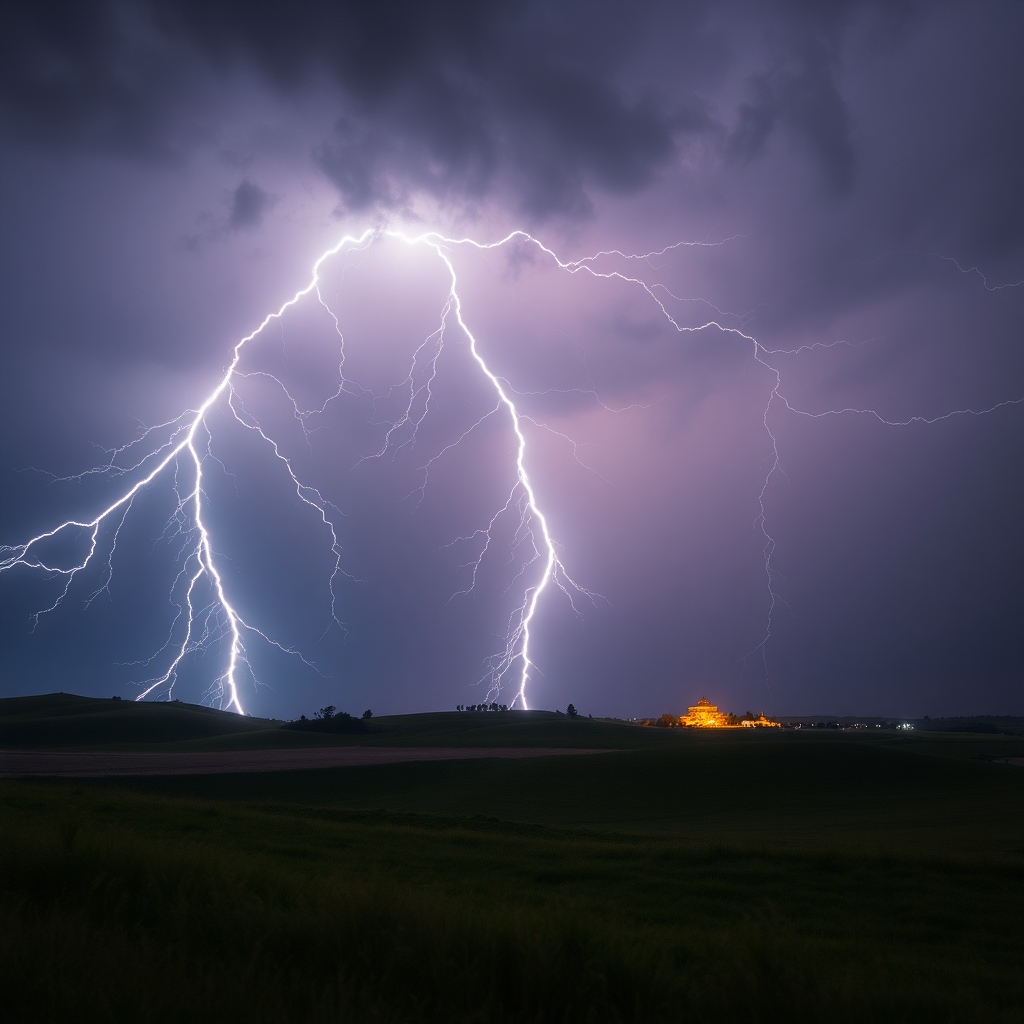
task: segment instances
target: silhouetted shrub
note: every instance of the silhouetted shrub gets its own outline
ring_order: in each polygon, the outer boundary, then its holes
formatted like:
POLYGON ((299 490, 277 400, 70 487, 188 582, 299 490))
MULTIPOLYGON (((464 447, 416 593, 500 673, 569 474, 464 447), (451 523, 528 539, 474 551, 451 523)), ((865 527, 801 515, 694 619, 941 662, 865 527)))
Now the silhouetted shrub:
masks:
POLYGON ((367 725, 363 720, 354 718, 346 712, 336 712, 332 710, 332 715, 312 719, 301 718, 297 721, 287 723, 281 728, 305 731, 332 733, 361 733, 369 731, 367 725))

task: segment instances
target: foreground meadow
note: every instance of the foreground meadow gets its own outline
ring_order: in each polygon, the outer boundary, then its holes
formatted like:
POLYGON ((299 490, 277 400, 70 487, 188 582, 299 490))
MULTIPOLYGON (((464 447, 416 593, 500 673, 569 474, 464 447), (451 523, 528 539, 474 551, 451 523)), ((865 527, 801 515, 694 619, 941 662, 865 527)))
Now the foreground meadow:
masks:
MULTIPOLYGON (((462 729, 467 743, 614 744, 618 752, 528 760, 455 761, 207 776, 6 781, 0 785, 0 931, 6 1021, 472 1022, 737 1021, 1018 1022, 1024 1013, 1024 771, 992 760, 1021 754, 1020 738, 969 736, 675 735, 532 715, 517 722, 435 716, 383 725, 383 738, 424 744, 462 729)), ((140 712, 164 743, 194 742, 165 728, 192 711, 140 712)))
POLYGON ((6 1020, 246 1021, 1018 1021, 1024 1001, 1020 964, 1024 871, 1012 862, 917 856, 802 854, 458 817, 188 801, 98 789, 7 784, 3 789, 3 949, 6 1020))

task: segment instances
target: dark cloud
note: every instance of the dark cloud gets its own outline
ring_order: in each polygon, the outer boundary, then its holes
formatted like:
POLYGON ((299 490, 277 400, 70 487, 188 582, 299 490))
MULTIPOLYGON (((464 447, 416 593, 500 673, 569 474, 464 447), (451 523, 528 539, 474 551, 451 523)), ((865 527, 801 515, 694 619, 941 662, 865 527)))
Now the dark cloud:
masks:
POLYGON ((230 211, 227 223, 229 229, 234 231, 259 227, 267 209, 273 204, 273 197, 251 180, 245 179, 232 191, 230 211))
POLYGON ((16 132, 31 143, 48 151, 96 150, 167 159, 179 147, 178 124, 170 114, 195 100, 196 92, 189 81, 197 69, 188 52, 163 33, 152 31, 153 6, 144 3, 136 5, 108 0, 56 0, 37 4, 16 4, 5 10, 5 30, 0 41, 0 85, 4 114, 16 132))
POLYGON ((141 4, 88 0, 84 3, 47 2, 19 7, 7 29, 0 79, 6 113, 25 137, 50 148, 94 147, 149 156, 172 153, 186 143, 197 93, 216 91, 216 82, 240 69, 256 70, 274 91, 295 96, 325 73, 339 90, 336 102, 345 112, 335 133, 315 153, 350 208, 396 203, 409 185, 443 195, 455 188, 480 193, 492 182, 499 160, 518 169, 527 203, 541 213, 585 208, 581 193, 588 182, 620 191, 640 188, 671 155, 679 132, 699 126, 650 97, 628 95, 615 83, 608 37, 591 47, 594 34, 577 19, 596 20, 626 43, 629 35, 613 12, 571 4, 549 19, 542 5, 481 4, 451 0, 442 4, 305 2, 289 5, 154 0, 141 4), (540 20, 548 35, 537 35, 540 20))
MULTIPOLYGON (((669 711, 702 678, 726 706, 759 706, 767 690, 761 648, 769 603, 761 523, 772 533, 775 609, 766 665, 778 711, 896 713, 1019 709, 1022 538, 1021 405, 900 428, 832 409, 871 408, 897 421, 1014 401, 1024 394, 1024 202, 1024 81, 1018 69, 1024 6, 846 0, 328 2, 324 0, 43 0, 10 6, 0 38, 0 106, 4 367, 18 386, 0 408, 1 542, 109 500, 109 479, 55 484, 26 465, 72 474, 133 434, 132 415, 158 423, 203 400, 237 340, 305 282, 309 264, 343 232, 412 215, 488 242, 525 223, 566 259, 597 250, 668 251, 645 260, 603 255, 591 266, 643 276, 684 331, 710 318, 758 337, 780 374, 779 390, 748 339, 713 329, 676 332, 639 288, 563 272, 527 241, 485 252, 455 249, 464 314, 489 361, 529 416, 530 464, 567 563, 583 584, 607 596, 579 622, 552 588, 538 623, 538 702, 628 713, 669 711), (764 483, 777 444, 781 470, 764 483)), ((377 460, 386 426, 430 374, 430 341, 408 379, 412 346, 434 337, 448 282, 435 254, 376 241, 367 253, 325 261, 321 283, 337 322, 310 296, 246 350, 246 371, 276 373, 289 393, 258 374, 239 382, 238 401, 281 436, 282 449, 336 506, 346 576, 336 595, 349 639, 326 628, 325 536, 257 435, 211 410, 214 445, 205 478, 228 586, 333 676, 326 681, 285 662, 266 671, 279 688, 263 707, 292 715, 323 703, 397 710, 459 702, 507 622, 513 561, 494 559, 473 595, 461 595, 474 534, 506 499, 515 443, 458 330, 448 331, 416 442, 377 460), (336 388, 340 331, 351 385, 303 435, 289 398, 314 409, 336 388), (274 543, 287 526, 295 545, 274 543)), ((110 663, 150 654, 169 606, 154 586, 172 494, 155 487, 129 519, 113 594, 47 617, 35 635, 16 625, 0 645, 1 674, 27 687, 108 686, 138 670, 110 663)), ((23 624, 54 584, 3 580, 4 620, 23 624)))
POLYGON ((748 85, 750 98, 740 105, 736 124, 727 144, 728 155, 748 163, 759 156, 778 127, 786 128, 790 135, 807 148, 819 166, 826 184, 838 195, 846 193, 853 184, 856 166, 850 113, 836 83, 834 66, 819 47, 803 55, 797 65, 752 77, 748 85))
POLYGON ((97 148, 167 159, 216 131, 221 84, 237 73, 255 72, 272 92, 293 100, 329 81, 339 115, 334 133, 314 146, 314 159, 337 187, 347 209, 401 206, 414 189, 445 199, 479 197, 498 186, 512 193, 521 209, 537 217, 588 214, 594 189, 629 194, 643 188, 698 142, 718 146, 740 161, 754 161, 780 127, 799 141, 817 162, 830 189, 841 195, 854 181, 856 162, 850 117, 836 77, 844 36, 865 21, 872 26, 906 23, 909 6, 870 3, 753 5, 564 3, 447 1, 427 5, 402 0, 374 3, 303 0, 287 5, 220 0, 43 0, 13 9, 0 56, 0 90, 6 115, 23 137, 50 148, 97 148), (729 31, 729 20, 754 36, 770 25, 767 66, 748 70, 749 92, 735 119, 726 109, 712 113, 711 96, 725 74, 744 73, 727 58, 710 64, 702 53, 729 31), (645 59, 653 24, 672 47, 674 58, 663 65, 645 59))

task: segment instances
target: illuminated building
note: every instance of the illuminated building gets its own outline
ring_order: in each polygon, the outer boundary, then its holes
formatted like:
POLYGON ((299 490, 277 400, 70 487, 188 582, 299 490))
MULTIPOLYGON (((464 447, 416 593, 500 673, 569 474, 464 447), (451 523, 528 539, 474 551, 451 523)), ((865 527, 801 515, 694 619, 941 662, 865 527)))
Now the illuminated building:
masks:
POLYGON ((706 698, 702 698, 695 706, 688 707, 688 714, 679 718, 680 725, 695 727, 708 728, 721 728, 730 726, 729 716, 719 711, 718 707, 711 704, 706 698))
POLYGON ((769 727, 774 728, 781 728, 781 724, 768 718, 762 713, 756 718, 749 712, 742 718, 730 713, 721 712, 717 706, 710 703, 705 697, 695 705, 688 707, 686 715, 663 714, 656 720, 647 718, 638 724, 645 726, 654 725, 665 728, 679 727, 720 729, 753 728, 769 727))
POLYGON ((677 723, 682 726, 701 728, 731 728, 744 727, 748 728, 763 727, 780 727, 780 723, 768 719, 763 713, 757 718, 746 718, 740 719, 733 715, 721 712, 718 707, 710 703, 706 698, 702 698, 697 704, 688 708, 688 713, 678 718, 677 723))

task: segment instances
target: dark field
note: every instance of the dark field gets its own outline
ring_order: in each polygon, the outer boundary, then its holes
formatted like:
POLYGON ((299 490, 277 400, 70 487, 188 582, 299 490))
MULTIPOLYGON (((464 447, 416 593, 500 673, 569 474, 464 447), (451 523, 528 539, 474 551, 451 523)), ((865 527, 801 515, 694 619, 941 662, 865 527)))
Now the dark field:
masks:
MULTIPOLYGON (((2 783, 2 933, 7 1019, 147 1021, 1015 1021, 1024 1014, 1024 771, 990 759, 1024 754, 1021 738, 939 734, 697 734, 568 719, 539 712, 521 716, 456 714, 382 720, 369 742, 452 745, 623 747, 620 753, 514 761, 447 761, 275 773, 2 783)), ((171 705, 175 732, 146 707, 158 745, 217 741, 216 733, 190 739, 182 723, 189 706, 171 705)), ((95 745, 65 704, 57 726, 75 747, 95 745)), ((278 732, 274 724, 249 721, 228 740, 278 732)), ((46 708, 36 707, 34 729, 45 735, 46 708)), ((103 725, 135 717, 117 708, 103 725)))

